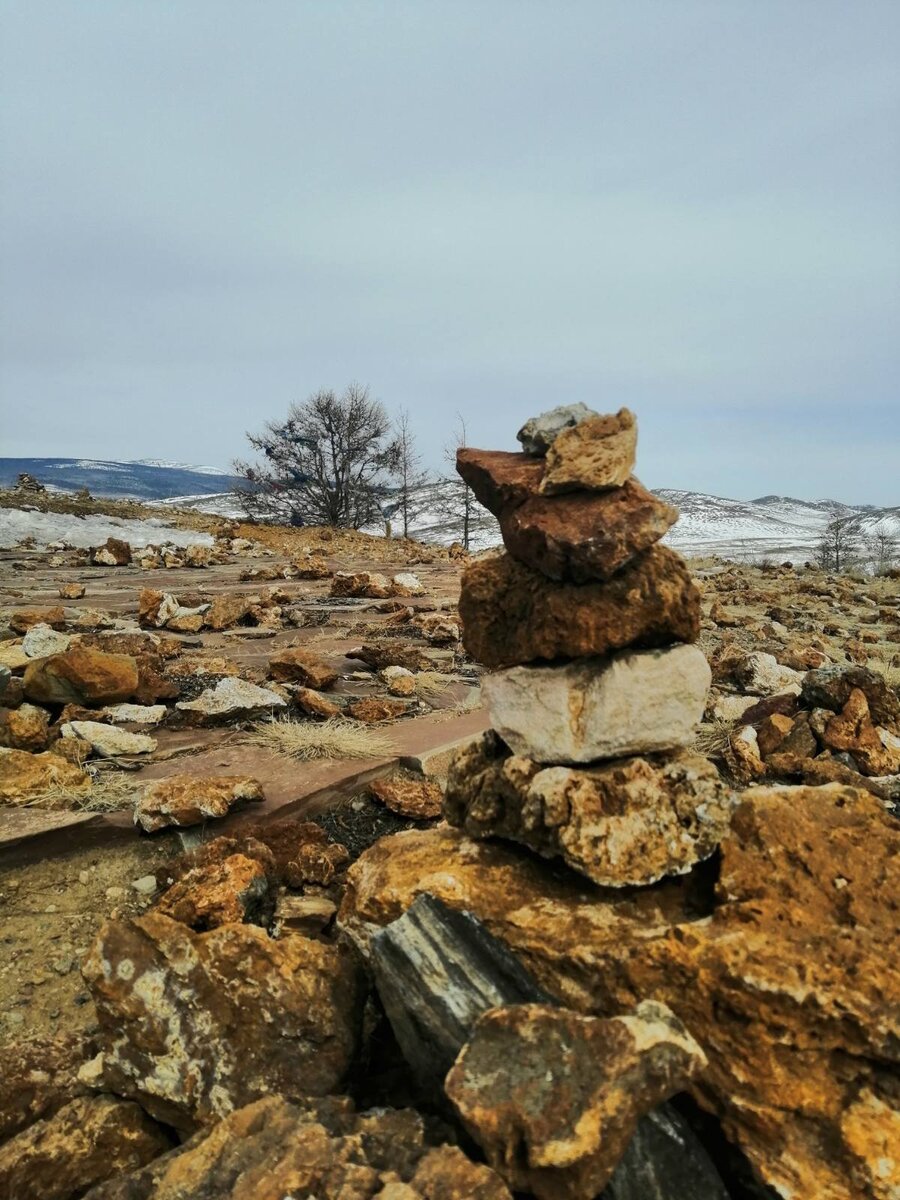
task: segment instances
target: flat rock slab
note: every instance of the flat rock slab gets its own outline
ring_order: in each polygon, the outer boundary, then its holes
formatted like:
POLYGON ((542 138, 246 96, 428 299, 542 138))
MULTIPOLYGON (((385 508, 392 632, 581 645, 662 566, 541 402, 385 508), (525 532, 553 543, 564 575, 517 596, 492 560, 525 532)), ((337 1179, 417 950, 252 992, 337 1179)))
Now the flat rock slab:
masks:
POLYGON ((464 571, 459 609, 463 628, 463 643, 470 656, 492 669, 536 661, 601 655, 629 646, 652 647, 697 640, 700 627, 700 595, 681 556, 658 543, 605 583, 575 585, 554 583, 505 554, 472 561, 464 571))
POLYGON ((512 667, 484 677, 481 690, 494 728, 515 753, 542 763, 585 763, 632 754, 647 754, 690 745, 704 710, 711 674, 705 655, 695 645, 680 645, 662 649, 620 652, 608 658, 582 659, 559 665, 512 667))

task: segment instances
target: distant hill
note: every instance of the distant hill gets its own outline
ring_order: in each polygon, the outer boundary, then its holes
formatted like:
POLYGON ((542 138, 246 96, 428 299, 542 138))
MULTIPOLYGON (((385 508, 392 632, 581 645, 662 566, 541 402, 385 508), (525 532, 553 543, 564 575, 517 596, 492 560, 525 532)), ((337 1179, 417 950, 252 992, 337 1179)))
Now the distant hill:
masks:
POLYGON ((0 458, 0 488, 13 486, 19 473, 28 472, 49 489, 72 492, 86 486, 93 496, 158 501, 180 496, 230 492, 238 483, 236 477, 215 468, 188 465, 153 459, 129 462, 66 458, 0 458))

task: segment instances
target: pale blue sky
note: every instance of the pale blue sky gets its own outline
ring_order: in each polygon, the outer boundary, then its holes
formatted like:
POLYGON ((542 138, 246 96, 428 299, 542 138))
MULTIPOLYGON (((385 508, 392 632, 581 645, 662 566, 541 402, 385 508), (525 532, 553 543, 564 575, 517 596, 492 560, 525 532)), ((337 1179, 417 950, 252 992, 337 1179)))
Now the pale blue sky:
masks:
POLYGON ((579 399, 603 411, 629 404, 640 417, 639 472, 647 483, 748 498, 771 492, 884 504, 900 504, 900 311, 900 3, 871 0, 689 0, 409 2, 268 0, 0 0, 0 226, 3 256, 0 454, 163 457, 223 466, 244 450, 243 433, 320 387, 365 381, 392 411, 408 406, 426 457, 437 466, 459 411, 473 444, 513 448, 515 429, 536 410, 579 399))

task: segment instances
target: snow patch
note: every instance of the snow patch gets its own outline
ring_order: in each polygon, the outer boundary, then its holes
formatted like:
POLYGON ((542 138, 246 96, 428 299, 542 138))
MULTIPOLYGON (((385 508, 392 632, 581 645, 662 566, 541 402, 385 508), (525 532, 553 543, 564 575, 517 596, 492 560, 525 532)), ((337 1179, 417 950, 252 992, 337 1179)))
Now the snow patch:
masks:
POLYGON ((163 543, 181 547, 196 545, 212 546, 214 540, 208 533, 174 528, 161 519, 125 519, 99 514, 83 516, 72 514, 44 512, 28 509, 0 508, 0 549, 12 549, 27 537, 33 537, 39 547, 59 541, 78 548, 86 548, 102 545, 110 537, 127 541, 134 549, 163 543))

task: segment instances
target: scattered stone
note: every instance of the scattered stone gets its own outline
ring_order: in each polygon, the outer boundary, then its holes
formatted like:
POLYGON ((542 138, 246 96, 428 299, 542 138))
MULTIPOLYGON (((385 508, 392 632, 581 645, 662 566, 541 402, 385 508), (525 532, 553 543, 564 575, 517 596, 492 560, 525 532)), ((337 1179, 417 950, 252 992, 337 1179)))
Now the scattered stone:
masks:
POLYGON ((0 709, 0 746, 37 753, 48 749, 51 739, 48 713, 44 709, 25 703, 14 709, 0 709))
POLYGON ((883 677, 870 669, 858 666, 832 665, 809 672, 802 681, 802 702, 806 708, 824 708, 841 713, 850 698, 851 693, 858 688, 865 695, 873 722, 895 732, 900 732, 900 698, 887 684, 883 677))
POLYGON ((600 491, 625 484, 634 469, 637 440, 637 425, 633 414, 625 407, 616 414, 590 417, 560 432, 547 451, 545 472, 540 487, 542 494, 548 495, 577 490, 600 491))
POLYGON ((288 648, 279 651, 269 659, 268 676, 276 681, 301 683, 306 687, 318 690, 328 690, 339 680, 339 673, 328 664, 307 650, 299 648, 288 648))
POLYGON ((603 654, 628 646, 654 647, 677 641, 694 642, 699 634, 700 596, 682 560, 672 551, 658 543, 604 584, 569 585, 554 583, 505 555, 473 560, 464 571, 460 601, 464 645, 469 655, 490 668, 510 666, 539 659, 572 658, 603 654))
MULTIPOLYGON (((273 918, 275 898, 265 865, 256 858, 249 858, 242 854, 233 854, 218 862, 189 870, 160 897, 154 910, 201 932, 231 923, 255 924, 267 929, 273 918)), ((150 876, 155 891, 157 879, 150 876)))
POLYGON ((101 706, 131 699, 139 685, 138 665, 134 658, 126 655, 108 653, 77 644, 64 652, 47 658, 32 661, 25 671, 24 690, 28 699, 39 703, 62 704, 73 703, 88 706, 101 706))
POLYGON ((154 832, 167 826, 188 827, 225 816, 237 802, 263 801, 264 797, 260 783, 253 778, 240 776, 201 777, 179 774, 149 784, 135 805, 134 820, 145 832, 154 832))
POLYGON ((589 418, 597 416, 596 412, 579 402, 574 404, 557 407, 529 420, 521 427, 516 436, 527 455, 544 456, 562 431, 570 428, 589 418))
POLYGON ((299 825, 300 840, 283 869, 284 882, 292 888, 301 889, 308 885, 328 886, 334 882, 349 860, 349 850, 339 842, 330 842, 324 831, 312 821, 299 825))
POLYGON ((436 645, 449 645, 457 643, 460 638, 460 627, 458 621, 440 613, 432 613, 417 616, 411 626, 430 643, 436 645))
POLYGON ((416 695, 416 677, 414 673, 402 667, 396 666, 389 666, 378 673, 389 694, 396 697, 409 697, 416 695))
POLYGON ((712 854, 728 830, 736 799, 707 759, 687 752, 656 761, 633 757, 579 770, 558 766, 545 767, 528 759, 511 755, 491 730, 458 753, 450 767, 444 811, 448 820, 471 836, 510 838, 549 858, 560 857, 574 869, 602 886, 644 885, 686 872, 712 854))
POLYGON ((413 820, 432 820, 440 817, 443 803, 443 793, 440 785, 433 780, 421 777, 395 775, 372 781, 369 786, 371 794, 393 812, 413 820))
POLYGON ((184 553, 184 563, 187 568, 196 569, 206 568, 210 566, 212 559, 212 553, 210 547, 198 544, 193 544, 185 548, 184 553))
POLYGON ((0 643, 0 670, 11 672, 22 672, 33 661, 23 650, 23 641, 11 641, 4 643, 0 643))
POLYGON ((286 706, 285 700, 274 692, 238 678, 229 677, 219 680, 215 687, 205 691, 193 701, 178 701, 175 708, 185 715, 189 723, 198 725, 215 724, 235 717, 244 718, 261 715, 286 706))
POLYGON ((254 604, 254 597, 249 597, 245 595, 219 595, 213 599, 208 610, 205 615, 206 626, 212 630, 219 631, 232 628, 244 622, 254 604))
POLYGON ((17 749, 0 749, 0 802, 15 805, 27 804, 48 792, 70 794, 73 799, 83 796, 91 790, 91 778, 78 767, 55 753, 47 752, 33 754, 17 749))
POLYGON ((593 1200, 613 1174, 641 1117, 662 1101, 682 1089, 708 1065, 703 1051, 666 1005, 644 1001, 631 1014, 604 1020, 545 1005, 525 1004, 493 1009, 482 1015, 446 1079, 445 1089, 470 1134, 484 1151, 488 1162, 514 1191, 528 1191, 541 1200, 593 1200))
POLYGON ((329 594, 333 598, 360 598, 385 599, 391 595, 391 583, 385 575, 372 572, 338 572, 333 575, 329 594))
POLYGON ((85 1190, 115 1175, 141 1167, 169 1149, 171 1141, 137 1104, 106 1095, 75 1098, 56 1112, 19 1133, 0 1148, 0 1194, 13 1200, 71 1200, 84 1195, 85 1190))
POLYGON ((118 1095, 136 1099, 149 1114, 183 1132, 210 1123, 267 1094, 279 1093, 289 1098, 324 1094, 338 1087, 351 1062, 358 1036, 363 988, 351 956, 345 949, 293 935, 275 941, 254 925, 230 924, 199 934, 177 921, 152 913, 136 919, 106 922, 81 968, 97 1008, 104 1085, 118 1095))
POLYGON ((9 627, 12 632, 19 634, 25 634, 35 625, 45 625, 55 630, 62 630, 66 623, 66 615, 64 609, 60 606, 45 608, 36 608, 16 611, 9 617, 9 627))
POLYGON ((308 687, 299 687, 293 693, 294 702, 306 714, 327 719, 331 719, 339 716, 342 710, 339 706, 327 697, 308 687))
POLYGON ((392 638, 381 641, 375 641, 346 652, 346 658, 362 660, 374 670, 379 671, 391 666, 400 666, 414 672, 432 669, 435 663, 418 647, 392 638))
POLYGON ((90 1200, 212 1200, 426 1200, 513 1200, 501 1180, 489 1167, 471 1162, 456 1146, 428 1147, 422 1118, 412 1110, 379 1109, 357 1115, 346 1097, 307 1097, 292 1105, 280 1096, 269 1096, 234 1112, 209 1131, 201 1131, 181 1147, 134 1174, 101 1186, 92 1193, 90 1200))
POLYGON ((394 574, 391 584, 391 595, 397 597, 419 597, 425 595, 425 588, 418 576, 410 572, 394 574))
POLYGON ((348 716, 365 723, 378 723, 383 721, 394 720, 404 715, 408 709, 404 701, 386 699, 373 696, 367 696, 354 701, 348 705, 345 711, 348 716))
POLYGON ((24 637, 22 643, 22 650, 31 659, 48 657, 52 655, 65 652, 70 646, 71 640, 70 636, 52 629, 48 624, 40 623, 30 627, 24 637))
POLYGON ((94 721, 72 721, 61 725, 61 734, 63 738, 75 738, 88 743, 93 752, 104 758, 151 753, 156 749, 157 741, 148 735, 133 733, 105 723, 94 721))
POLYGON ((0 1091, 0 1143, 42 1118, 50 1116, 71 1100, 85 1092, 78 1079, 78 1071, 85 1059, 92 1051, 83 1036, 78 1034, 66 1034, 53 1037, 36 1037, 0 1043, 0 1076, 3 1080, 3 1087, 0 1091))
POLYGON ((665 649, 621 652, 608 659, 583 659, 557 666, 517 666, 485 676, 481 689, 493 726, 516 754, 544 763, 584 763, 631 754, 645 754, 690 745, 703 712, 711 673, 704 654, 694 645, 679 645, 665 649))
POLYGON ((166 705, 119 704, 105 708, 102 713, 112 721, 118 723, 129 723, 154 726, 160 724, 165 718, 167 714, 166 705))
POLYGON ((92 548, 90 552, 90 561, 93 565, 116 566, 130 565, 132 561, 132 549, 128 542, 110 537, 102 547, 92 548))
POLYGON ((900 738, 886 729, 877 727, 873 724, 866 695, 860 688, 853 688, 840 714, 831 717, 824 729, 823 741, 831 751, 850 753, 863 774, 871 776, 888 775, 900 773, 900 738))
POLYGON ((297 932, 309 937, 314 937, 324 932, 333 920, 336 913, 336 904, 330 899, 324 896, 306 896, 284 893, 278 899, 274 915, 275 926, 281 932, 297 932))

